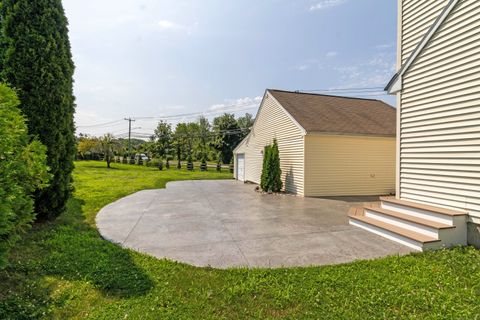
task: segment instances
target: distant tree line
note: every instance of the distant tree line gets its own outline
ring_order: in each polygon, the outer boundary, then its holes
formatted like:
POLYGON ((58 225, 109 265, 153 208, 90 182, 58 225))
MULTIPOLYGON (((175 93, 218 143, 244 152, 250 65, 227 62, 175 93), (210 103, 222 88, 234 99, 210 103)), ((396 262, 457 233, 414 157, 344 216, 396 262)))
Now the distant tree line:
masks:
POLYGON ((110 155, 131 156, 140 153, 144 153, 150 158, 155 158, 167 161, 200 161, 204 162, 211 161, 228 164, 232 161, 234 148, 248 135, 254 122, 253 116, 248 113, 236 119, 234 115, 227 113, 215 118, 211 123, 206 117, 200 117, 196 122, 186 122, 178 123, 173 129, 170 123, 163 121, 159 122, 155 131, 148 141, 133 139, 131 143, 131 155, 128 154, 128 139, 116 139, 109 135, 101 137, 93 137, 81 134, 78 138, 78 158, 83 159, 108 159, 110 155))

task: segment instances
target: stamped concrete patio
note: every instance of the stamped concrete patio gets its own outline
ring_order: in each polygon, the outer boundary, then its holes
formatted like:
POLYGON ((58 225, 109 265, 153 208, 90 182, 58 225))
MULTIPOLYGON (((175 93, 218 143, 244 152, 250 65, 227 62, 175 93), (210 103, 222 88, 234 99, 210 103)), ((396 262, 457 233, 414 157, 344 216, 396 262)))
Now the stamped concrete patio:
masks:
POLYGON ((349 207, 365 200, 359 198, 331 199, 303 198, 291 196, 265 195, 254 192, 254 186, 231 181, 193 181, 169 183, 166 189, 139 192, 109 205, 101 210, 97 217, 97 225, 103 237, 118 244, 161 258, 166 258, 202 267, 209 266, 218 268, 241 267, 262 267, 305 266, 344 263, 360 259, 368 259, 391 255, 409 253, 410 249, 365 231, 348 225, 347 211, 349 207))

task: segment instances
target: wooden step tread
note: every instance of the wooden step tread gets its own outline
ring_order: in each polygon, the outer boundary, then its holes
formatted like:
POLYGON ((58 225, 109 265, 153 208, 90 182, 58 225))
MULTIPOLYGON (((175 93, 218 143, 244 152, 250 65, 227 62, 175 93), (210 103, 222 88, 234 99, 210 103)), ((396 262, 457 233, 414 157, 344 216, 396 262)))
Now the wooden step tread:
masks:
POLYGON ((467 212, 458 211, 449 209, 432 206, 404 200, 400 200, 393 197, 381 197, 380 200, 384 202, 396 204, 412 208, 428 211, 445 215, 450 216, 460 216, 467 215, 467 212))
POLYGON ((403 220, 436 229, 452 229, 457 227, 445 224, 409 215, 394 211, 377 207, 365 207, 365 209, 371 211, 379 213, 385 215, 403 220))
POLYGON ((377 227, 391 232, 409 239, 422 243, 429 243, 440 242, 440 240, 415 232, 399 227, 380 221, 370 218, 363 216, 350 216, 351 219, 366 223, 377 227))
POLYGON ((349 216, 353 215, 354 216, 363 216, 364 214, 364 208, 360 207, 351 207, 349 210, 348 214, 349 216))

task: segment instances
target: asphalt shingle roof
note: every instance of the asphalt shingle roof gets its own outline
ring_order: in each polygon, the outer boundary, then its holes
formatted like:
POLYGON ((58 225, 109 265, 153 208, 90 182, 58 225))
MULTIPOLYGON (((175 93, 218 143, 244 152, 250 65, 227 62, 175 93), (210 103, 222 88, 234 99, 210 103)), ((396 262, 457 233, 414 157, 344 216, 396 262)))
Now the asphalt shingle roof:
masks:
POLYGON ((364 99, 334 96, 315 94, 285 91, 269 89, 268 91, 290 114, 308 133, 324 133, 357 134, 384 136, 396 136, 396 109, 382 101, 369 99, 364 99))

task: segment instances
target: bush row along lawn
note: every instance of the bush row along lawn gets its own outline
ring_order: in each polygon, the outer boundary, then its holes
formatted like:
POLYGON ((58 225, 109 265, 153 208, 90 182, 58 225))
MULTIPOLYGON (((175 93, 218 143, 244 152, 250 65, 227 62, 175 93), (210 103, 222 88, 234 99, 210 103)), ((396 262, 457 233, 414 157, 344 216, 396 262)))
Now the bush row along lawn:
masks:
POLYGON ((113 169, 107 170, 103 162, 78 162, 75 174, 76 197, 70 201, 68 211, 55 222, 36 226, 13 251, 10 266, 0 274, 0 319, 34 319, 38 318, 75 319, 226 319, 263 318, 310 319, 473 319, 480 314, 480 253, 471 247, 352 263, 338 266, 282 269, 249 269, 218 270, 207 268, 198 268, 165 260, 160 260, 122 248, 103 240, 95 228, 94 219, 97 212, 108 203, 139 190, 165 187, 167 181, 201 179, 229 179, 231 174, 211 172, 206 173, 171 170, 161 172, 153 168, 115 164, 113 169))

